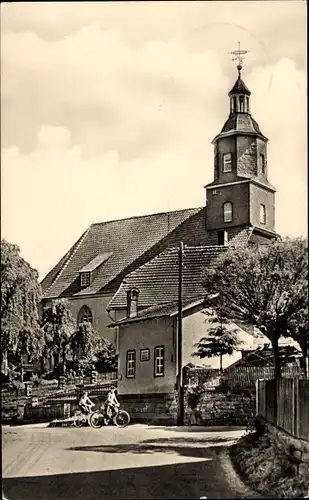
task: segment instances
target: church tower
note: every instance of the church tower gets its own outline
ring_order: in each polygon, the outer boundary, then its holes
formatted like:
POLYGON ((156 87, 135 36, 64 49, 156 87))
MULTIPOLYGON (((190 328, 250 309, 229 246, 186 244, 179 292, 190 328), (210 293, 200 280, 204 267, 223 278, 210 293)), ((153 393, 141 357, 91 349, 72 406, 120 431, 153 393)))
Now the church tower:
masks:
POLYGON ((214 181, 206 186, 206 220, 207 232, 213 244, 226 244, 241 232, 247 231, 250 235, 250 242, 264 243, 276 237, 275 228, 275 189, 268 180, 267 144, 268 140, 262 133, 258 124, 251 115, 250 102, 251 93, 242 79, 241 73, 243 56, 247 51, 239 50, 232 53, 238 61, 238 78, 229 93, 229 115, 220 132, 212 142, 214 146, 214 181))

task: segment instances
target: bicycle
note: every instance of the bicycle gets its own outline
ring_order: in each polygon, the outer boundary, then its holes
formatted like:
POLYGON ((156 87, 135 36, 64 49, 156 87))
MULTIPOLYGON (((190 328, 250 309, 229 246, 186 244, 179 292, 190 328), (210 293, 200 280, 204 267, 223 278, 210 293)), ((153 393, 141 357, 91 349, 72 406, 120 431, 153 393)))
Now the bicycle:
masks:
POLYGON ((97 410, 92 413, 89 418, 90 425, 96 429, 102 428, 101 427, 109 425, 111 422, 119 428, 123 428, 127 426, 130 422, 130 416, 128 412, 122 409, 118 408, 114 408, 114 415, 106 416, 104 409, 102 408, 101 410, 97 410))
POLYGON ((73 424, 74 426, 79 428, 86 424, 91 425, 90 421, 91 415, 96 411, 94 410, 89 410, 86 412, 80 409, 78 409, 74 411, 73 418, 73 424))

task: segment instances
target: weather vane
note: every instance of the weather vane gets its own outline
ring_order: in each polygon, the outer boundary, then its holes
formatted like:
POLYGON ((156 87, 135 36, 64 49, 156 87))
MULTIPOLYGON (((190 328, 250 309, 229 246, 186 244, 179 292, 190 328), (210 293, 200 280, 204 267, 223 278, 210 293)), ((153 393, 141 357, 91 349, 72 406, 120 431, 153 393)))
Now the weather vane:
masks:
POLYGON ((238 42, 238 50, 235 50, 231 52, 229 52, 233 57, 232 56, 232 61, 238 61, 237 70, 238 68, 239 75, 242 68, 243 61, 246 54, 251 51, 245 50, 241 50, 240 47, 240 42, 238 42))

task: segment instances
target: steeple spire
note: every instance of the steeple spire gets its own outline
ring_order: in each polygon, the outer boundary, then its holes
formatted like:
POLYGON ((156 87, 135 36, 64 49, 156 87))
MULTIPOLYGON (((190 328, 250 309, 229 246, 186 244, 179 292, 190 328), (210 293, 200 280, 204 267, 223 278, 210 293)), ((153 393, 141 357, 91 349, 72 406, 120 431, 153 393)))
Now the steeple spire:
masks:
POLYGON ((240 40, 238 43, 238 50, 235 50, 231 52, 229 52, 233 57, 232 56, 232 61, 238 61, 237 69, 238 71, 238 77, 240 80, 241 76, 241 72, 243 65, 243 61, 245 56, 249 51, 240 49, 240 40))
POLYGON ((228 53, 233 56, 231 61, 237 61, 238 78, 233 87, 229 93, 230 101, 230 114, 241 113, 250 113, 249 101, 249 97, 251 93, 241 78, 241 71, 243 67, 243 62, 245 55, 250 51, 240 49, 240 42, 238 42, 238 49, 228 53))

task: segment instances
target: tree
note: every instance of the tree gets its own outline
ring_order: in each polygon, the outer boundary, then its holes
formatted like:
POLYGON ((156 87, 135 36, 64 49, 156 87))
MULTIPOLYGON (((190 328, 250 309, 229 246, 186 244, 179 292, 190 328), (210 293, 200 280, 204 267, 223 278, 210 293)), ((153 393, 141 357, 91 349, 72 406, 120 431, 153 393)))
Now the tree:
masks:
POLYGON ((90 361, 91 362, 95 360, 95 353, 100 350, 102 341, 101 337, 99 335, 90 322, 86 321, 82 321, 75 330, 71 336, 69 343, 70 349, 73 355, 73 365, 75 365, 77 359, 82 359, 86 362, 90 361))
POLYGON ((66 368, 66 356, 70 340, 75 328, 75 324, 72 315, 68 299, 55 299, 51 305, 43 310, 42 325, 42 330, 45 341, 45 347, 44 356, 51 355, 58 356, 59 362, 62 358, 62 368, 63 374, 65 374, 66 368))
POLYGON ((38 358, 43 347, 43 343, 40 332, 38 307, 41 299, 41 290, 38 280, 38 272, 34 269, 21 257, 19 247, 4 240, 1 240, 1 352, 2 360, 10 352, 14 354, 20 363, 22 354, 27 354, 32 358, 38 358))
POLYGON ((208 336, 203 338, 193 346, 198 350, 191 355, 203 358, 210 358, 220 356, 220 372, 223 373, 223 355, 232 355, 236 349, 240 347, 241 343, 237 335, 239 328, 229 329, 226 326, 230 323, 226 317, 216 315, 213 311, 208 311, 209 316, 208 321, 215 325, 208 330, 208 336))
POLYGON ((118 358, 115 347, 106 339, 102 339, 102 346, 100 350, 96 354, 96 360, 95 364, 98 372, 105 372, 117 370, 118 364, 118 358))
POLYGON ((204 269, 203 281, 206 291, 219 294, 215 307, 223 315, 237 323, 238 321, 244 325, 255 325, 268 337, 272 345, 276 378, 281 378, 281 370, 278 341, 280 337, 289 335, 288 327, 291 320, 296 319, 301 310, 307 307, 308 299, 308 267, 307 240, 300 238, 293 239, 284 238, 265 245, 254 245, 247 247, 230 248, 219 257, 211 269, 204 269))

